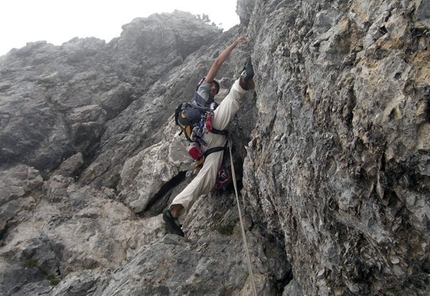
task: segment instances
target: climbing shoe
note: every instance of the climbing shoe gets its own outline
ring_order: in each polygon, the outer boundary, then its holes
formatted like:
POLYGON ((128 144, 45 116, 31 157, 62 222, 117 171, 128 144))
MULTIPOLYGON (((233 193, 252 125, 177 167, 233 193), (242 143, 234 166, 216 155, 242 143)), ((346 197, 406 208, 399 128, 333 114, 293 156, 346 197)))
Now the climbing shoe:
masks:
POLYGON ((240 85, 243 89, 248 90, 252 89, 254 88, 254 84, 253 80, 254 74, 253 66, 251 60, 251 58, 248 58, 242 71, 240 77, 240 85))
POLYGON ((173 234, 178 234, 176 235, 184 236, 184 233, 179 225, 178 226, 177 219, 174 218, 171 213, 170 210, 166 210, 163 214, 163 219, 165 222, 169 232, 173 234))
POLYGON ((247 82, 251 79, 253 78, 254 74, 253 66, 251 60, 251 58, 248 58, 241 73, 241 79, 242 77, 244 81, 247 82))

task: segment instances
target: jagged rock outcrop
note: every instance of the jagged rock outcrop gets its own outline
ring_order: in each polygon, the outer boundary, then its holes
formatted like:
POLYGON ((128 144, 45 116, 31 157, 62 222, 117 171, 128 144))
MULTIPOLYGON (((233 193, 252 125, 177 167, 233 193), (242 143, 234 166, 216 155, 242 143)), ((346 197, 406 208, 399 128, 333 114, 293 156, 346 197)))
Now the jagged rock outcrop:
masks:
POLYGON ((94 38, 74 39, 59 47, 42 42, 29 44, 0 58, 0 275, 0 294, 8 295, 252 295, 252 287, 243 246, 235 196, 228 190, 221 194, 213 192, 196 203, 183 223, 187 238, 167 234, 160 214, 192 177, 192 166, 183 146, 185 142, 172 121, 172 112, 179 103, 189 98, 198 80, 206 74, 214 58, 239 35, 247 35, 249 41, 236 48, 219 73, 222 89, 217 99, 223 99, 249 54, 254 61, 256 87, 229 128, 234 140, 235 169, 239 180, 246 233, 258 295, 427 295, 430 291, 429 219, 430 141, 430 28, 429 1, 318 1, 240 0, 236 9, 242 24, 224 33, 187 13, 159 14, 124 25, 121 36, 108 43, 94 38))
POLYGON ((92 157, 96 152, 110 120, 115 118, 134 101, 138 99, 143 103, 142 95, 148 92, 149 88, 176 66, 180 65, 188 55, 219 36, 219 29, 206 25, 201 21, 187 13, 176 12, 172 15, 163 14, 143 19, 137 19, 125 26, 121 37, 115 39, 108 44, 95 38, 73 39, 59 47, 43 42, 32 43, 21 49, 12 50, 3 58, 1 70, 2 81, 0 87, 2 92, 1 135, 2 148, 0 152, 0 163, 18 163, 23 162, 42 171, 48 172, 54 169, 65 159, 79 151, 86 157, 92 157))

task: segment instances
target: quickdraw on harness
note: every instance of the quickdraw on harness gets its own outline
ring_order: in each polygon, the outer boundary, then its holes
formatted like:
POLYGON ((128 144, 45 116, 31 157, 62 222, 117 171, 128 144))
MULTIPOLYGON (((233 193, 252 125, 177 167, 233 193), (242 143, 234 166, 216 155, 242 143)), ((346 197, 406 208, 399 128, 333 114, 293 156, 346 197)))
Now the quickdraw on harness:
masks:
POLYGON ((230 172, 227 167, 223 166, 222 165, 218 172, 217 177, 216 184, 215 182, 214 188, 219 191, 226 191, 227 189, 228 182, 231 180, 231 176, 230 172))

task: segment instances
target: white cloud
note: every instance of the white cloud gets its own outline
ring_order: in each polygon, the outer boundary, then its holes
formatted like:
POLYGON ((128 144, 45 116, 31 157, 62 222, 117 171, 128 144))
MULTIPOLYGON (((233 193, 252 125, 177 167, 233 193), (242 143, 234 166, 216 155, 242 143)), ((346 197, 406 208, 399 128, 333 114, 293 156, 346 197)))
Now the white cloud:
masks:
POLYGON ((129 23, 136 17, 146 17, 154 13, 167 12, 171 13, 176 9, 190 12, 196 15, 208 15, 211 21, 222 27, 226 30, 239 23, 239 18, 236 14, 236 0, 219 0, 211 2, 192 0, 123 0, 119 1, 105 0, 77 0, 73 1, 57 0, 13 0, 0 4, 1 11, 0 18, 0 55, 5 55, 11 48, 21 48, 28 42, 33 42, 43 40, 56 45, 60 45, 75 37, 97 37, 108 42, 113 38, 120 36, 122 25, 129 23))

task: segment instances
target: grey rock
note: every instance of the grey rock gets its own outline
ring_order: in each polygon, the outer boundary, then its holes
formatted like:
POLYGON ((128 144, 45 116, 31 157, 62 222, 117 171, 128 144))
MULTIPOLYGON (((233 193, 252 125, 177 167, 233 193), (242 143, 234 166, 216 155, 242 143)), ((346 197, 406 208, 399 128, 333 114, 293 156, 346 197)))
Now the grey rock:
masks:
POLYGON ((107 44, 95 38, 73 39, 59 47, 40 41, 10 52, 0 59, 0 219, 0 294, 12 295, 251 295, 254 282, 258 295, 429 295, 430 206, 429 69, 428 1, 275 1, 241 0, 236 7, 242 24, 224 33, 188 13, 159 14, 146 18, 138 18, 123 26, 122 35, 107 44), (167 233, 161 215, 174 197, 192 179, 192 164, 185 150, 185 141, 173 121, 172 112, 180 103, 189 99, 197 82, 205 75, 214 58, 239 35, 247 35, 248 42, 238 45, 217 75, 222 85, 217 100, 223 99, 249 55, 253 59, 256 86, 229 127, 233 141, 234 167, 237 175, 244 226, 253 274, 248 271, 236 199, 231 186, 223 193, 214 191, 198 200, 183 221, 184 238, 167 233))

